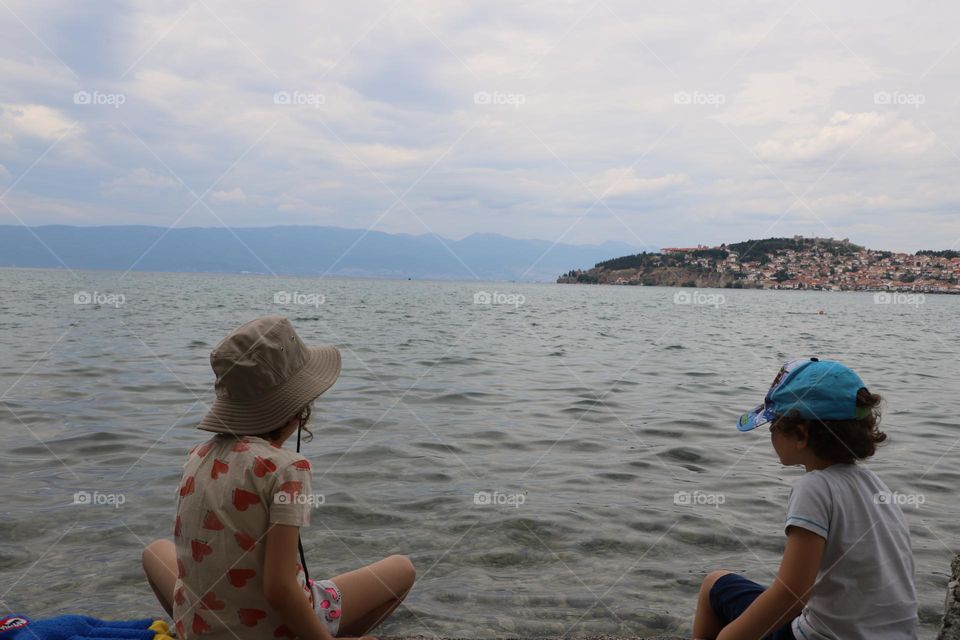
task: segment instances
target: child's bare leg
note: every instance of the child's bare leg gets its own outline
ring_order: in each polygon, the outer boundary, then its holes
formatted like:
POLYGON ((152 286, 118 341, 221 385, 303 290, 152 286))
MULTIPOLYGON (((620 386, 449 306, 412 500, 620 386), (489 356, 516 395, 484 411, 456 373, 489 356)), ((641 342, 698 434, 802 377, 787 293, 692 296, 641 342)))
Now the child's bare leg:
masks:
POLYGON ((361 636, 383 622, 403 600, 414 584, 416 574, 414 566, 406 556, 394 555, 362 568, 333 577, 332 581, 337 585, 341 592, 341 617, 338 635, 361 636))
POLYGON ((712 572, 706 576, 701 585, 696 612, 693 624, 693 639, 713 640, 719 634, 723 627, 713 610, 709 598, 710 592, 717 579, 731 572, 722 570, 712 572))
POLYGON ((174 544, 169 540, 160 539, 153 542, 144 549, 142 556, 142 563, 147 579, 157 598, 168 614, 173 618, 173 595, 177 577, 176 552, 174 544))

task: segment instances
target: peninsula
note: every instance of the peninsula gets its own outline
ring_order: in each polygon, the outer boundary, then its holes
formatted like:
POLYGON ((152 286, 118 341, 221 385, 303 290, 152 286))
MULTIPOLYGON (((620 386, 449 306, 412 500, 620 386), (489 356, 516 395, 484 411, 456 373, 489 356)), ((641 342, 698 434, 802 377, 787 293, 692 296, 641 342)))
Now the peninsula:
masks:
POLYGON ((559 277, 557 283, 571 283, 730 288, 795 289, 843 291, 892 291, 934 293, 960 293, 960 251, 922 251, 912 254, 873 250, 852 243, 847 239, 793 237, 789 238, 772 238, 711 246, 701 245, 689 248, 664 248, 658 253, 638 253, 600 262, 588 270, 572 270, 559 277))

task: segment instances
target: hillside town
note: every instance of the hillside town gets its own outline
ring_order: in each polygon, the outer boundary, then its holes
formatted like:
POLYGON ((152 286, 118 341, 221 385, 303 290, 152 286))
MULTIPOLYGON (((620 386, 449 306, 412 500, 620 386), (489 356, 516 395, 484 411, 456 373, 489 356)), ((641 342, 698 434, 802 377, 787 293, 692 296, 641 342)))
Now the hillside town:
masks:
POLYGON ((720 245, 662 249, 660 253, 647 253, 619 258, 600 263, 588 271, 574 270, 559 278, 558 282, 573 282, 636 285, 707 286, 735 288, 795 289, 842 291, 894 291, 936 293, 960 293, 960 251, 921 251, 913 254, 871 250, 851 243, 848 239, 840 240, 795 236, 720 245))

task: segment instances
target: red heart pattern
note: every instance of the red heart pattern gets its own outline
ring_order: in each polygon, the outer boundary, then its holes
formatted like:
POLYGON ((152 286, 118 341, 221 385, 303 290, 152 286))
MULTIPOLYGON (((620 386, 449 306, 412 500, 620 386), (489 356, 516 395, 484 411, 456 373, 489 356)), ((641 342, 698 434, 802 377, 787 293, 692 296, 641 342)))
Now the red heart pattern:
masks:
POLYGON ((215 459, 211 468, 211 479, 218 479, 219 475, 227 473, 229 469, 229 465, 225 462, 219 459, 215 459))
POLYGON ((224 525, 213 511, 207 511, 203 524, 203 528, 216 531, 224 529, 224 525))
POLYGON ((242 608, 238 610, 238 615, 240 620, 245 626, 254 627, 260 619, 266 618, 266 612, 258 609, 242 608))
POLYGON ((198 614, 194 614, 192 625, 192 629, 194 633, 198 634, 209 633, 212 629, 208 623, 198 614))
MULTIPOLYGON (((232 505, 237 512, 249 512, 251 507, 265 507, 263 495, 269 496, 270 485, 294 498, 302 493, 309 477, 291 473, 297 480, 289 480, 290 474, 277 487, 269 474, 276 474, 281 467, 289 474, 287 464, 300 471, 310 472, 313 468, 307 459, 297 459, 291 463, 281 447, 276 453, 265 450, 260 440, 243 437, 223 447, 212 440, 192 448, 187 473, 178 488, 180 499, 198 495, 180 503, 174 525, 174 536, 179 546, 189 540, 191 558, 200 565, 213 554, 218 560, 206 562, 206 567, 226 559, 228 566, 240 558, 239 553, 257 551, 260 529, 247 521, 253 517, 257 522, 264 512, 254 508, 250 517, 223 510, 222 501, 229 490, 232 505), (221 538, 206 532, 217 532, 230 529, 239 548, 224 544, 221 538), (210 468, 209 480, 205 470, 196 471, 207 463, 210 468), (211 462, 200 461, 209 455, 211 462), (249 457, 240 454, 251 451, 249 457)), ((179 637, 209 635, 220 632, 222 626, 208 617, 216 612, 236 610, 240 623, 247 628, 256 628, 265 619, 263 634, 278 623, 266 610, 255 608, 234 608, 247 602, 233 602, 222 586, 220 594, 208 590, 201 598, 187 597, 185 583, 178 583, 172 599, 180 611, 193 617, 179 620, 174 625, 179 637)), ((259 567, 229 569, 226 576, 232 588, 243 589, 257 579, 259 567)), ((273 638, 296 640, 297 634, 288 624, 280 624, 272 630, 273 638)), ((323 611, 330 612, 333 606, 331 594, 324 593, 323 611)), ((177 575, 182 580, 188 574, 183 562, 177 559, 177 575)), ((313 593, 305 587, 306 594, 312 605, 313 593)), ((191 575, 199 571, 191 568, 191 575)))
POLYGON ((191 550, 192 556, 195 562, 201 563, 204 557, 213 553, 213 548, 202 541, 196 540, 191 540, 191 550))
POLYGON ((282 483, 279 487, 280 491, 284 492, 288 494, 293 498, 300 494, 302 490, 303 483, 299 481, 287 481, 289 482, 282 483))
POLYGON ((201 608, 209 610, 220 610, 224 609, 226 605, 224 601, 220 600, 216 597, 215 593, 211 591, 204 595, 201 599, 201 608))
POLYGON ((234 536, 238 544, 243 550, 247 551, 251 551, 255 548, 256 542, 252 537, 245 533, 241 532, 236 532, 234 536))
POLYGON ((194 476, 189 476, 184 482, 181 486, 179 490, 179 494, 182 498, 194 492, 195 488, 195 480, 194 476))
POLYGON ((254 463, 254 474, 258 477, 262 477, 269 473, 276 471, 276 464, 270 459, 257 456, 254 463))
POLYGON ((248 580, 252 579, 256 575, 256 571, 252 569, 230 569, 228 572, 228 580, 233 587, 240 588, 244 587, 248 580))
POLYGON ((236 487, 233 494, 233 504, 238 511, 245 511, 252 505, 261 503, 260 498, 257 494, 236 487))

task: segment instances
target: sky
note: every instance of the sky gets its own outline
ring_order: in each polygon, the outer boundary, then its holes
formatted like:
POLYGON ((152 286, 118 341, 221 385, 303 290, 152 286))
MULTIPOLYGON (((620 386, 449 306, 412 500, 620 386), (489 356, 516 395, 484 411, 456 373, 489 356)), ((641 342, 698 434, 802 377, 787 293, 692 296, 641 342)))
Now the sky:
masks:
POLYGON ((574 243, 626 242, 645 250, 795 235, 843 238, 874 248, 907 251, 960 248, 960 33, 960 6, 950 2, 831 1, 638 3, 631 0, 419 1, 413 0, 259 3, 215 0, 92 2, 0 0, 0 224, 131 224, 218 227, 316 224, 458 238, 479 232, 574 243))

